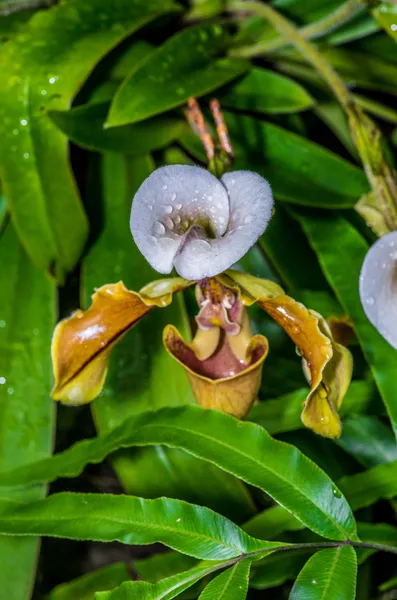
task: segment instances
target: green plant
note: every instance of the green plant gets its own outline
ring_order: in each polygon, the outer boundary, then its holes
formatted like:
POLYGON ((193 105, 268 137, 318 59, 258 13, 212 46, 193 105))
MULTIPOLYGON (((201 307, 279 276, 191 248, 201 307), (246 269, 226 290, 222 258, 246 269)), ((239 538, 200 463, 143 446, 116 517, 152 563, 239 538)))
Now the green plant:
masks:
MULTIPOLYGON (((368 321, 359 298, 359 276, 366 254, 377 238, 397 230, 397 182, 395 170, 397 58, 397 5, 333 0, 275 0, 270 4, 249 1, 63 0, 59 3, 0 0, 0 600, 90 600, 198 598, 202 600, 262 598, 301 600, 391 600, 396 589, 397 405, 397 353, 368 321), (276 207, 268 228, 233 270, 219 276, 218 284, 237 291, 248 305, 255 340, 263 344, 263 371, 258 400, 243 420, 197 405, 183 368, 163 349, 161 333, 173 355, 168 336, 177 328, 186 341, 192 338, 197 310, 190 282, 168 279, 167 297, 154 293, 157 275, 133 242, 129 226, 130 203, 141 184, 158 166, 195 164, 208 167, 219 177, 226 169, 254 171, 271 182, 276 207), (139 299, 148 315, 126 337, 124 325, 112 341, 106 381, 107 354, 95 392, 76 398, 93 404, 67 407, 52 402, 51 338, 58 319, 81 320, 87 313, 70 314, 80 307, 87 311, 94 289, 114 290, 119 280, 139 299), (300 362, 284 331, 260 308, 284 293, 304 304, 323 344, 343 361, 322 360, 319 379, 306 386, 300 362), (192 113, 192 98, 198 98, 209 123, 209 101, 219 99, 232 147, 202 145, 192 113), (331 410, 333 428, 319 427, 323 407, 331 410), (300 417, 305 400, 304 422, 329 440, 305 428, 300 417), (349 360, 348 346, 355 362, 351 386, 349 360)), ((283 324, 302 354, 307 371, 313 368, 306 352, 319 346, 311 337, 306 345, 283 324)), ((57 374, 54 397, 75 400, 57 374)), ((74 357, 77 349, 61 338, 60 347, 74 357)), ((210 220, 201 223, 209 240, 214 236, 210 220)), ((85 358, 72 375, 77 379, 88 365, 85 358)), ((97 348, 89 360, 101 356, 97 348)))

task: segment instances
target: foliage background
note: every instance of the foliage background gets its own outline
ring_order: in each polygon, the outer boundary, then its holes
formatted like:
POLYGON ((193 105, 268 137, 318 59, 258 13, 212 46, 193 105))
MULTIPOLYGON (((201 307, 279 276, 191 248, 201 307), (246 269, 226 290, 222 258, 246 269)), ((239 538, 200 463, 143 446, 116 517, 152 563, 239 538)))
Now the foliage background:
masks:
POLYGON ((0 597, 8 600, 51 599, 202 598, 393 599, 397 592, 395 497, 397 493, 397 355, 366 320, 358 296, 359 271, 367 249, 377 237, 354 207, 370 190, 370 171, 357 144, 357 133, 341 99, 302 53, 301 39, 309 38, 325 64, 334 68, 351 94, 349 98, 375 120, 383 135, 384 161, 395 162, 397 73, 397 5, 334 0, 273 0, 271 7, 291 21, 299 40, 281 36, 252 3, 238 11, 220 1, 66 0, 57 4, 0 0, 0 472, 0 597), (251 168, 269 179, 277 201, 271 226, 239 265, 255 275, 278 281, 289 294, 327 317, 347 317, 353 325, 354 380, 342 406, 343 436, 337 441, 325 440, 302 428, 299 415, 306 390, 298 358, 285 334, 260 311, 252 312, 255 329, 269 337, 270 354, 265 363, 260 399, 247 419, 261 428, 196 409, 185 375, 162 349, 161 332, 166 323, 174 323, 186 337, 190 336, 195 302, 189 292, 164 310, 151 313, 114 351, 104 392, 91 408, 55 407, 49 397, 52 381, 49 347, 54 323, 80 305, 88 307, 94 287, 121 279, 130 289, 138 289, 156 276, 134 246, 128 224, 131 199, 139 184, 158 165, 180 163, 206 164, 201 145, 187 125, 182 110, 189 96, 197 96, 204 108, 215 94, 222 104, 236 155, 235 168, 251 168), (296 547, 264 556, 275 541, 296 547), (85 439, 92 440, 48 461, 51 451, 58 453, 85 439), (362 546, 354 533, 353 510, 362 546), (215 569, 228 569, 213 580, 215 569), (163 496, 174 500, 146 501, 163 496))

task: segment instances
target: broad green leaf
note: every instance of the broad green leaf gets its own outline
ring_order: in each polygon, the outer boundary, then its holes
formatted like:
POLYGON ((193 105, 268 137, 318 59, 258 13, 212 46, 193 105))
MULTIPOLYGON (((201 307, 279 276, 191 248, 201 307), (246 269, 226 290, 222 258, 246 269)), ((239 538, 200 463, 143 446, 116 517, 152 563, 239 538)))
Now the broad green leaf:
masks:
POLYGON ((385 2, 381 2, 375 6, 372 12, 377 21, 381 26, 393 40, 397 42, 397 6, 390 3, 385 2))
POLYGON ((293 80, 287 77, 269 70, 254 67, 250 72, 241 79, 232 85, 225 93, 220 93, 219 98, 222 106, 263 113, 286 113, 302 111, 312 107, 313 100, 305 89, 293 80))
POLYGON ((327 215, 326 218, 320 215, 310 215, 305 213, 296 215, 307 235, 309 240, 318 256, 319 260, 324 272, 340 303, 352 320, 357 337, 368 363, 371 368, 375 381, 386 407, 396 436, 397 436, 397 354, 370 323, 363 310, 358 291, 359 275, 364 258, 369 248, 367 243, 361 235, 347 220, 335 215, 327 215))
POLYGON ((251 564, 251 559, 245 559, 226 570, 211 581, 200 595, 199 600, 245 600, 248 590, 249 577, 251 564))
MULTIPOLYGON (((236 157, 234 168, 254 170, 268 179, 277 198, 286 202, 324 208, 345 208, 352 207, 362 195, 369 191, 369 186, 363 171, 352 164, 320 146, 282 128, 275 125, 247 117, 226 113, 226 121, 236 157)), ((181 137, 181 143, 196 156, 204 158, 199 138, 192 132, 181 137)))
POLYGON ((351 454, 365 467, 370 467, 397 460, 397 445, 391 429, 376 418, 368 415, 354 415, 344 420, 343 425, 342 436, 337 442, 345 451, 351 454))
MULTIPOLYGON (((162 331, 167 324, 173 323, 188 340, 190 331, 183 299, 180 293, 168 308, 154 311, 115 347, 111 355, 108 374, 102 396, 92 405, 96 424, 101 432, 106 432, 133 414, 170 405, 182 405, 195 403, 188 380, 180 366, 166 352, 162 343, 162 331)), ((104 284, 122 279, 129 289, 136 290, 159 276, 148 264, 133 242, 129 225, 131 201, 137 188, 152 169, 152 163, 147 157, 127 160, 119 154, 106 154, 100 160, 99 169, 94 168, 90 180, 90 196, 92 215, 98 217, 98 198, 102 196, 102 215, 105 224, 100 236, 84 261, 82 269, 82 284, 83 304, 89 307, 92 290, 104 284)), ((255 506, 246 487, 242 482, 221 470, 177 449, 155 447, 124 452, 114 457, 113 463, 126 491, 132 494, 151 498, 161 496, 175 497, 208 506, 229 517, 243 521, 254 513, 255 506)))
POLYGON ((47 498, 27 504, 0 499, 0 532, 4 534, 57 536, 70 539, 98 541, 102 542, 119 541, 126 544, 145 545, 160 542, 178 551, 203 560, 225 560, 251 553, 267 552, 283 544, 276 542, 264 542, 250 537, 236 525, 224 517, 207 508, 172 499, 162 498, 151 500, 130 496, 103 494, 79 494, 66 492, 53 495, 47 498))
POLYGON ((201 25, 181 31, 169 39, 135 68, 118 90, 112 103, 107 122, 107 126, 116 126, 136 122, 183 104, 192 96, 199 97, 220 87, 248 69, 250 63, 240 59, 220 58, 231 41, 225 30, 218 24, 209 25, 201 25))
MULTIPOLYGON (((0 451, 0 470, 13 468, 30 459, 40 459, 51 453, 53 435, 54 407, 49 397, 52 382, 49 352, 52 331, 55 321, 55 289, 48 279, 33 267, 23 249, 9 220, 0 238, 0 451)), ((38 541, 34 539, 0 537, 0 583, 1 595, 8 600, 30 600, 37 558, 38 541)), ((25 501, 41 497, 45 494, 44 486, 37 486, 27 491, 4 489, 2 495, 25 501)))
MULTIPOLYGON (((397 495, 397 460, 391 463, 383 464, 358 474, 343 477, 337 482, 339 487, 343 492, 353 510, 357 510, 371 505, 382 499, 390 499, 397 495)), ((272 539, 287 531, 295 531, 303 528, 302 523, 280 506, 273 506, 256 515, 243 526, 244 530, 251 535, 264 539, 272 539)))
POLYGON ((357 559, 355 551, 351 546, 338 547, 340 548, 326 549, 318 552, 312 557, 308 561, 300 573, 295 583, 289 596, 290 600, 354 600, 355 596, 357 568, 357 559))
POLYGON ((82 147, 101 152, 107 151, 118 152, 132 156, 143 156, 154 150, 167 146, 181 135, 187 126, 186 122, 179 118, 170 116, 151 119, 137 124, 105 129, 102 127, 110 104, 104 103, 97 103, 80 106, 69 111, 49 111, 49 116, 59 129, 69 138, 82 147))
MULTIPOLYGON (((286 394, 276 399, 271 399, 255 404, 249 414, 248 419, 263 426, 269 433, 274 434, 290 431, 297 429, 304 428, 300 417, 302 410, 302 405, 307 396, 308 392, 308 388, 301 388, 291 393, 286 394)), ((375 406, 375 400, 376 392, 372 383, 368 381, 354 381, 350 386, 341 406, 340 414, 342 418, 346 415, 354 413, 368 411, 371 407, 375 406)), ((396 450, 393 451, 389 440, 385 440, 385 446, 387 446, 389 454, 386 455, 391 457, 396 450)), ((341 446, 348 451, 347 443, 347 436, 342 436, 341 446)), ((349 422, 354 422, 354 418, 344 421, 344 429, 349 422)), ((374 450, 367 447, 367 452, 374 454, 374 450)), ((357 417, 357 423, 360 423, 360 417, 357 417)), ((385 448, 381 455, 384 456, 385 448)), ((362 417, 364 418, 371 419, 370 417, 362 417)))
POLYGON ((89 573, 69 582, 60 585, 53 589, 48 596, 48 600, 92 600, 93 596, 96 592, 110 590, 124 582, 130 580, 131 576, 125 563, 116 563, 89 573))
POLYGON ((130 417, 118 428, 95 439, 82 442, 48 460, 41 461, 10 473, 1 475, 0 483, 26 485, 34 482, 49 481, 61 477, 78 475, 88 462, 99 462, 108 454, 122 447, 158 444, 181 448, 218 466, 266 492, 315 532, 329 539, 355 538, 355 523, 350 507, 335 485, 321 469, 301 453, 297 448, 271 438, 263 428, 251 423, 239 421, 223 413, 191 406, 163 409, 130 417))
POLYGON ((210 574, 235 561, 229 561, 229 563, 214 563, 212 560, 212 564, 204 562, 189 570, 162 580, 154 584, 142 581, 125 583, 118 588, 109 593, 98 594, 95 596, 96 600, 138 600, 169 600, 173 598, 196 583, 205 576, 210 574))
POLYGON ((61 281, 65 273, 73 268, 80 256, 87 237, 87 222, 68 161, 68 151, 65 137, 45 114, 47 110, 66 110, 84 80, 99 60, 120 41, 159 15, 174 10, 176 6, 170 1, 119 0, 105 4, 100 0, 70 0, 34 15, 24 30, 3 47, 0 56, 0 104, 0 133, 2 140, 0 151, 0 175, 17 231, 30 257, 40 269, 54 274, 61 281))

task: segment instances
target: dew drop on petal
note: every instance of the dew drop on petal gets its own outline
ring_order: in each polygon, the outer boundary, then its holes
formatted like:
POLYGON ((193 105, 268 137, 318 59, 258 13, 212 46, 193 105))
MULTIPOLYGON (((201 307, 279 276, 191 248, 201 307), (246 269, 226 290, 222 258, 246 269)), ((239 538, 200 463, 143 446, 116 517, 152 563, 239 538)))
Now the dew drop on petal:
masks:
POLYGON ((198 246, 206 249, 211 247, 211 245, 208 241, 204 240, 198 240, 195 242, 196 246, 198 246))
POLYGON ((251 223, 253 219, 252 215, 247 216, 244 220, 244 223, 247 224, 251 223))
POLYGON ((373 306, 375 303, 375 299, 371 296, 370 296, 365 299, 365 303, 369 305, 369 306, 373 306))
POLYGON ((164 205, 163 208, 165 213, 167 214, 171 214, 173 210, 173 207, 170 205, 164 205))
POLYGON ((163 190, 167 190, 168 188, 168 187, 165 183, 162 187, 163 190))
POLYGON ((6 382, 6 378, 4 377, 0 377, 0 384, 5 384, 6 382))
POLYGON ((165 228, 163 224, 159 222, 156 222, 154 226, 154 230, 155 234, 162 235, 165 233, 165 228))
POLYGON ((180 210, 182 208, 182 204, 181 203, 177 203, 179 204, 176 204, 176 209, 180 210))
POLYGON ((172 230, 174 228, 174 224, 173 220, 169 217, 165 217, 164 222, 167 228, 167 229, 172 230))

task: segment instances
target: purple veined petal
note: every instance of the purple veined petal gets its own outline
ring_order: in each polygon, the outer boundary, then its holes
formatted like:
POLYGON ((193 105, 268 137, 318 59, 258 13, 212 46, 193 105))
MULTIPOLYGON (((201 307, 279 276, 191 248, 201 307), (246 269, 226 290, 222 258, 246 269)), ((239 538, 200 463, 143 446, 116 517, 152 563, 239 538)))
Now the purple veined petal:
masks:
POLYGON ((365 313, 369 320, 379 332, 393 347, 397 350, 397 230, 380 238, 369 250, 364 260, 360 276, 359 289, 360 297, 365 313))
POLYGON ((135 195, 132 205, 130 223, 132 236, 139 249, 154 269, 161 273, 170 273, 174 265, 175 258, 185 239, 195 222, 207 222, 216 237, 223 235, 227 229, 229 218, 229 199, 226 189, 216 177, 201 167, 185 165, 170 165, 155 170, 142 184, 135 195))
POLYGON ((213 239, 207 239, 198 232, 192 232, 186 240, 182 248, 175 258, 175 268, 183 278, 197 280, 217 275, 227 269, 241 258, 257 240, 265 230, 272 216, 273 200, 271 189, 267 181, 258 174, 248 171, 236 171, 225 174, 220 180, 228 192, 230 203, 230 217, 227 231, 223 236, 213 239))

